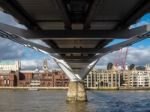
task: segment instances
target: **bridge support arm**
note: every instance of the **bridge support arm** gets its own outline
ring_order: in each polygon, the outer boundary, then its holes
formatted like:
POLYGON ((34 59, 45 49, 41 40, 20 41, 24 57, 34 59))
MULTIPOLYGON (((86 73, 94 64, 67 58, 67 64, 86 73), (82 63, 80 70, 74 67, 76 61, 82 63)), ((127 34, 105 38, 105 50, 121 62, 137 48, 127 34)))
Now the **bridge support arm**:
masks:
POLYGON ((72 69, 66 64, 68 63, 66 63, 62 60, 61 60, 54 58, 54 60, 57 64, 68 77, 70 80, 71 81, 78 81, 82 79, 78 76, 79 75, 74 74, 72 69))
POLYGON ((81 75, 81 78, 84 79, 94 67, 97 63, 99 61, 100 57, 94 61, 87 66, 87 67, 83 69, 83 71, 81 75))

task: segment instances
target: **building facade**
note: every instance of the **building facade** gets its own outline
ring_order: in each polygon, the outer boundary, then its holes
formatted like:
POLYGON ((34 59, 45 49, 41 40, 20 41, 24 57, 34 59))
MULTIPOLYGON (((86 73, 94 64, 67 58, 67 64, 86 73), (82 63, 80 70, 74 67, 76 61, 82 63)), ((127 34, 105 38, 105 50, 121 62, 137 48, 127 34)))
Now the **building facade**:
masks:
POLYGON ((130 71, 124 71, 123 75, 125 76, 123 78, 124 82, 123 86, 130 87, 150 87, 150 71, 144 70, 145 71, 139 70, 134 70, 130 71))
MULTIPOLYGON (((12 87, 16 86, 23 87, 27 87, 31 86, 33 82, 37 83, 38 81, 38 86, 41 87, 67 87, 69 83, 69 79, 62 71, 58 70, 51 70, 51 72, 48 68, 48 64, 46 60, 45 60, 43 64, 43 69, 41 70, 35 69, 37 70, 20 70, 20 65, 19 61, 0 61, 0 86, 3 87, 12 87)), ((123 87, 150 87, 150 66, 146 64, 145 69, 146 70, 135 70, 137 69, 129 70, 122 70, 110 69, 112 70, 96 69, 92 70, 86 77, 84 81, 87 88, 96 88, 107 87, 111 88, 118 87, 116 88, 123 87)))
POLYGON ((150 71, 150 64, 146 64, 145 66, 145 70, 150 71))
POLYGON ((7 87, 12 87, 17 86, 17 73, 14 71, 0 71, 0 86, 7 87))
POLYGON ((85 80, 85 85, 87 88, 98 87, 96 88, 101 87, 119 87, 120 85, 120 73, 117 72, 119 71, 112 70, 114 71, 110 70, 94 70, 90 72, 89 75, 88 74, 85 80))
POLYGON ((4 86, 11 87, 19 85, 18 84, 18 82, 19 78, 18 80, 19 77, 20 63, 19 61, 5 60, 4 61, 0 61, 0 86, 4 86))
POLYGON ((69 83, 69 80, 67 76, 61 71, 51 71, 53 72, 46 71, 46 72, 42 70, 40 71, 20 71, 19 77, 20 77, 18 86, 21 86, 26 87, 30 86, 31 82, 37 80, 35 81, 39 81, 40 83, 40 85, 38 86, 43 87, 67 87, 69 83))
POLYGON ((148 70, 143 70, 145 71, 139 70, 130 70, 132 71, 128 70, 94 70, 90 72, 87 76, 85 80, 85 86, 88 88, 94 88, 109 87, 111 88, 115 87, 119 87, 117 88, 122 87, 150 87, 150 71, 148 70))
POLYGON ((6 61, 0 61, 0 70, 9 71, 19 71, 20 69, 20 62, 18 61, 4 60, 6 61))

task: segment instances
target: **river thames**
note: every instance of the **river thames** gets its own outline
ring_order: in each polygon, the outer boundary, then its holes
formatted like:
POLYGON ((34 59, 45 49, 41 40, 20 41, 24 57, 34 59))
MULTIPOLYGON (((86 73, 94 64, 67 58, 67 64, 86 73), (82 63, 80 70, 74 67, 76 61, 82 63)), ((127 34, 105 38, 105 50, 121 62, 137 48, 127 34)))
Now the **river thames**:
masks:
POLYGON ((66 103, 65 99, 67 91, 63 90, 51 90, 35 91, 15 90, 16 91, 10 90, 1 90, 0 93, 0 112, 150 112, 150 91, 89 91, 87 92, 89 101, 85 103, 66 103))

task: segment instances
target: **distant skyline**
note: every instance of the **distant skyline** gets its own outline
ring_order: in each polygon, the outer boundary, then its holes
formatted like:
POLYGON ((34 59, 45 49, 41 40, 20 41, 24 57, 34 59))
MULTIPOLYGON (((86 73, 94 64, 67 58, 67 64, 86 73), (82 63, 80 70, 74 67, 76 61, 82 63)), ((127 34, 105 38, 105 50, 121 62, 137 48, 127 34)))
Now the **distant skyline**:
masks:
MULTIPOLYGON (((42 64, 43 59, 47 58, 51 61, 48 62, 51 62, 51 66, 57 67, 55 66, 57 66, 55 62, 46 54, 39 52, 36 51, 32 49, 24 47, 24 46, 17 43, 11 41, 7 39, 1 38, 0 39, 0 60, 20 60, 22 63, 24 68, 32 66, 32 67, 35 66, 35 68, 37 64, 40 65, 42 64)), ((129 52, 127 58, 127 64, 131 64, 133 63, 137 65, 144 65, 150 63, 150 39, 146 39, 133 45, 129 47, 129 52)), ((112 62, 112 63, 118 58, 119 61, 119 54, 118 52, 114 52, 112 53, 107 55, 101 58, 99 62, 97 63, 96 67, 106 67, 106 66, 108 62, 112 62)), ((0 12, 0 22, 3 23, 15 26, 21 28, 26 29, 26 27, 17 23, 13 17, 9 15, 2 12, 0 12)), ((145 24, 149 24, 150 22, 150 14, 147 14, 141 18, 137 23, 137 24, 132 25, 131 28, 137 27, 145 24)), ((125 40, 117 39, 110 43, 110 45, 113 44, 120 42, 125 40)), ((44 42, 42 42, 39 40, 31 40, 34 42, 44 45, 44 42)))

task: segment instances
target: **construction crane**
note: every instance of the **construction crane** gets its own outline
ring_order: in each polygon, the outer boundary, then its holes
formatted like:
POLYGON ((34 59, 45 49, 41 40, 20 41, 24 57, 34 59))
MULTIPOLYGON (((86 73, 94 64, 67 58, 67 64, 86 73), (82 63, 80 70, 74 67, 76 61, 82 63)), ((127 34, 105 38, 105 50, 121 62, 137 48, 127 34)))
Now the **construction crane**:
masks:
POLYGON ((128 53, 129 48, 127 47, 125 51, 125 55, 123 49, 120 49, 119 52, 118 50, 116 54, 117 54, 115 59, 114 60, 114 65, 117 70, 119 66, 119 64, 124 71, 126 66, 126 61, 128 53))
POLYGON ((129 50, 127 46, 124 59, 122 59, 122 67, 124 71, 126 66, 126 61, 128 53, 128 49, 129 50))
POLYGON ((115 56, 114 63, 115 68, 118 69, 118 68, 121 63, 120 64, 122 57, 122 49, 121 49, 117 51, 115 56))

